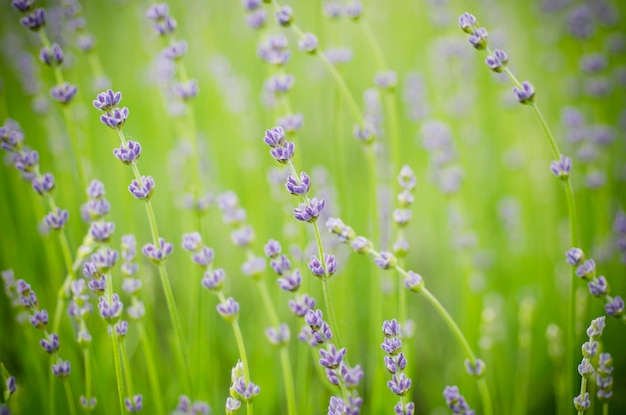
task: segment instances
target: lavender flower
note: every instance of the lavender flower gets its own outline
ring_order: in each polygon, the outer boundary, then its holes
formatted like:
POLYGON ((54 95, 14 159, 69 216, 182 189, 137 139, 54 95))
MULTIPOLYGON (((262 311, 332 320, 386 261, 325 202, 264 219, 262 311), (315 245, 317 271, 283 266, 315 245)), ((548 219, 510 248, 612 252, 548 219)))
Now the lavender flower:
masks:
MULTIPOLYGON (((29 29, 33 31, 38 31, 45 26, 46 20, 46 13, 43 8, 39 8, 32 11, 32 12, 21 19, 20 22, 24 27, 29 29)), ((19 6, 22 7, 22 5, 19 6)))
POLYGON ((535 94, 534 87, 527 81, 523 81, 521 85, 521 89, 514 86, 513 91, 518 101, 523 104, 531 104, 534 100, 535 94))
POLYGON ((558 177, 563 180, 567 180, 571 171, 572 162, 570 157, 566 157, 561 155, 559 161, 552 161, 550 167, 551 171, 558 177))
POLYGON ((363 7, 361 2, 357 0, 355 0, 345 6, 345 10, 344 10, 347 17, 353 20, 358 20, 361 16, 363 12, 363 7))
POLYGON ((325 269, 320 260, 316 255, 312 256, 308 264, 308 267, 315 276, 323 278, 328 278, 333 275, 336 271, 337 265, 336 258, 332 255, 328 254, 324 254, 325 269))
POLYGON ((49 48, 45 46, 40 49, 39 57, 40 61, 49 66, 60 66, 63 62, 64 58, 64 54, 60 46, 56 42, 49 48))
POLYGON ((277 13, 276 11, 276 19, 279 25, 284 26, 282 27, 287 27, 292 23, 293 19, 293 13, 292 8, 286 5, 281 8, 277 13))
POLYGON ((466 359, 464 363, 465 363, 466 370, 469 374, 478 378, 483 376, 485 372, 485 363, 480 359, 476 359, 474 363, 473 363, 468 359, 466 359))
POLYGON ((318 40, 316 36, 312 33, 305 33, 302 38, 298 43, 299 48, 304 52, 310 53, 312 54, 316 52, 318 47, 318 40))
POLYGON ((105 243, 109 241, 115 229, 115 224, 112 222, 92 222, 89 232, 96 242, 105 243))
POLYGON ((476 29, 468 35, 468 41, 474 48, 478 50, 482 50, 486 49, 488 42, 488 35, 487 30, 483 27, 476 29))
POLYGON ((295 219, 300 221, 312 223, 316 221, 324 208, 326 204, 324 199, 313 198, 307 203, 300 203, 298 207, 293 210, 295 219))
POLYGON ((143 200, 148 200, 151 198, 154 191, 155 184, 152 176, 141 176, 141 184, 134 178, 131 183, 128 187, 128 189, 133 196, 138 199, 143 200))
POLYGON ((590 294, 596 297, 603 297, 607 295, 609 291, 608 282, 604 276, 599 276, 601 277, 595 278, 588 283, 588 286, 590 294))
POLYGON ((49 354, 53 354, 57 352, 60 346, 59 341, 58 334, 54 333, 52 333, 47 338, 40 340, 40 344, 45 351, 49 354))
POLYGON ((31 11, 34 7, 34 0, 12 0, 11 5, 12 3, 12 7, 21 12, 24 13, 31 11))
POLYGON ((174 92, 177 96, 183 100, 188 100, 197 96, 199 92, 199 87, 197 81, 192 79, 184 83, 175 83, 173 89, 174 87, 174 92))
POLYGON ((77 92, 77 86, 64 82, 63 84, 55 86, 56 87, 51 88, 50 93, 51 96, 54 100, 63 104, 68 104, 72 101, 75 96, 77 92))
POLYGON ((123 107, 122 109, 116 108, 110 112, 106 112, 100 116, 101 122, 107 126, 113 129, 120 129, 124 126, 129 114, 129 111, 127 107, 123 107))
POLYGON ((497 73, 501 73, 508 64, 509 60, 508 55, 504 51, 496 49, 492 55, 487 56, 485 62, 490 69, 497 73))
POLYGON ((620 296, 616 296, 608 301, 605 305, 605 310, 607 315, 615 317, 621 317, 623 314, 625 305, 624 301, 620 296))
POLYGON ((300 113, 295 113, 297 114, 288 115, 282 118, 279 118, 277 122, 282 129, 287 133, 293 133, 297 131, 302 127, 303 123, 303 115, 300 113))
POLYGON ((69 376, 71 370, 71 366, 69 361, 67 361, 59 360, 59 362, 55 364, 52 365, 52 371, 54 375, 60 379, 61 379, 65 378, 69 376))
POLYGON ((406 288, 412 291, 417 292, 421 291, 424 286, 424 282, 422 277, 418 274, 412 271, 408 271, 408 276, 405 278, 404 283, 406 288))
POLYGON ((264 251, 266 255, 270 258, 277 258, 279 254, 280 256, 281 250, 281 246, 279 242, 275 240, 271 239, 270 239, 266 245, 264 247, 264 251))
POLYGON ((287 291, 293 292, 298 290, 301 284, 302 280, 300 271, 296 268, 291 274, 281 278, 278 278, 277 281, 278 284, 282 290, 287 291))
POLYGON ((378 266, 382 269, 386 270, 394 268, 397 266, 397 260, 392 253, 383 251, 379 253, 379 254, 374 260, 377 266, 378 266))
POLYGON ((231 297, 230 297, 217 305, 217 311, 227 322, 231 323, 237 319, 239 312, 239 304, 231 297))
POLYGON ((273 35, 275 36, 270 36, 264 44, 259 45, 257 52, 260 58, 271 64, 279 66, 285 65, 289 60, 291 56, 291 52, 287 48, 287 39, 282 35, 273 35))
POLYGON ((139 412, 142 410, 143 406, 143 398, 141 394, 137 394, 132 397, 132 400, 128 397, 124 399, 124 403, 129 413, 134 413, 139 412))
POLYGON ((267 328, 265 331, 266 336, 271 344, 280 346, 288 344, 290 338, 290 334, 289 329, 287 325, 283 323, 281 323, 278 329, 271 327, 267 328))
POLYGON ((352 240, 351 245, 351 246, 356 253, 365 254, 367 254, 372 251, 373 247, 373 245, 371 241, 370 241, 366 238, 362 236, 357 236, 352 240))
POLYGON ((576 275, 581 278, 584 279, 589 279, 589 278, 594 276, 595 275, 596 265, 594 260, 592 259, 588 259, 583 263, 578 266, 575 271, 576 275))
POLYGON ((97 94, 96 99, 92 102, 94 107, 101 110, 106 112, 114 109, 118 105, 122 98, 121 92, 113 92, 110 88, 107 91, 97 94))
POLYGON ((611 355, 608 353, 600 353, 598 363, 596 382, 598 387, 597 396, 600 401, 605 402, 612 396, 612 388, 613 380, 611 376, 613 369, 613 361, 611 355))
POLYGON ((246 16, 246 22, 249 27, 253 29, 258 29, 264 26, 267 19, 267 14, 265 10, 260 8, 253 11, 246 16))
POLYGON ((33 188, 39 195, 46 196, 50 194, 54 188, 54 178, 52 174, 47 173, 42 176, 34 178, 31 183, 33 188))
POLYGON ((69 217, 69 212, 66 210, 62 210, 57 208, 52 212, 48 213, 44 218, 44 222, 48 228, 56 230, 61 230, 65 225, 69 217))
POLYGON ((320 358, 319 362, 322 367, 333 369, 339 367, 343 360, 346 353, 346 349, 342 347, 339 351, 334 344, 329 344, 326 349, 319 349, 320 358))
POLYGON ((567 262, 569 264, 572 266, 576 266, 580 264, 583 259, 584 261, 584 255, 583 251, 579 248, 572 248, 565 253, 567 262))
POLYGON ((161 236, 158 240, 158 246, 154 244, 150 243, 144 245, 142 249, 142 253, 149 259, 156 264, 163 263, 171 253, 173 250, 173 245, 165 241, 161 236))
POLYGON ((397 85, 397 74, 393 71, 390 70, 386 71, 377 72, 375 76, 374 82, 379 88, 390 91, 394 90, 397 85))
POLYGON ((99 309, 101 317, 110 325, 114 324, 120 319, 123 308, 123 304, 120 300, 118 294, 113 294, 111 300, 109 300, 104 296, 99 297, 98 309, 99 309))
POLYGON ((471 410, 464 397, 459 394, 458 386, 446 386, 444 390, 443 395, 449 408, 456 414, 473 415, 475 411, 471 410))
POLYGON ((588 409, 590 405, 589 393, 587 391, 584 396, 585 397, 581 397, 580 395, 575 397, 573 401, 575 407, 577 411, 581 413, 588 409))
POLYGON ((298 296, 293 300, 289 300, 289 306, 292 311, 299 317, 304 317, 309 311, 314 309, 316 303, 315 299, 314 299, 307 294, 303 294, 302 296, 298 296))
POLYGON ((128 140, 127 144, 123 144, 118 148, 114 148, 113 153, 117 159, 123 163, 128 165, 133 163, 137 161, 141 154, 141 144, 132 140, 128 140))
POLYGON ((169 60, 176 61, 180 60, 187 52, 187 43, 184 41, 180 41, 178 42, 174 42, 165 48, 162 53, 163 57, 169 60))
POLYGON ((242 265, 241 269, 243 274, 256 280, 260 279, 265 271, 266 265, 265 259, 262 257, 251 257, 242 265))

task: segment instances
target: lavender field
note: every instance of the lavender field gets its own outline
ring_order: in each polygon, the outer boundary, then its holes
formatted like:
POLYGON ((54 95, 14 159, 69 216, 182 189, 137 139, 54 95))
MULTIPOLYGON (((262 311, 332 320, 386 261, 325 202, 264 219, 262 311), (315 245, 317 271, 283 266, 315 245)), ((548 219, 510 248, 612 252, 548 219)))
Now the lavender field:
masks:
POLYGON ((0 5, 0 136, 2 149, 0 215, 0 414, 283 414, 287 415, 426 414, 624 414, 626 405, 626 3, 618 0, 531 0, 527 1, 391 0, 197 0, 163 3, 129 0, 3 0, 0 5))

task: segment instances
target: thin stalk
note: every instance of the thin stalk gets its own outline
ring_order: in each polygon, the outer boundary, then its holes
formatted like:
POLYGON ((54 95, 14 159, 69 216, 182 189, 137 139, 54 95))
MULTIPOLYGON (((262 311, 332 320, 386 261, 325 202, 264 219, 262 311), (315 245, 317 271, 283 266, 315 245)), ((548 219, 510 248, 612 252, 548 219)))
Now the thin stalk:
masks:
POLYGON ((89 347, 82 347, 84 365, 85 367, 85 397, 87 401, 87 404, 90 409, 89 411, 91 412, 91 408, 90 404, 92 396, 92 380, 91 367, 90 354, 89 347))
POLYGON ((148 336, 143 322, 138 322, 138 327, 140 336, 140 340, 145 360, 151 391, 151 398, 154 402, 156 407, 156 412, 159 414, 165 414, 162 402, 162 393, 159 386, 157 370, 155 365, 149 338, 148 336))
MULTIPOLYGON (((583 400, 586 392, 587 382, 587 377, 583 376, 581 381, 580 396, 583 400)), ((583 415, 584 411, 584 410, 580 411, 576 411, 578 415, 583 415)))
POLYGON ((123 370, 125 374, 126 382, 127 393, 127 397, 132 400, 134 394, 134 390, 131 373, 131 370, 124 340, 119 338, 117 341, 119 346, 122 365, 123 370))
MULTIPOLYGON (((49 410, 51 415, 56 415, 55 382, 55 377, 51 369, 48 372, 48 398, 49 410)), ((51 365, 54 361, 54 358, 55 357, 51 356, 51 365)))
POLYGON ((63 381, 66 397, 68 404, 69 415, 74 415, 76 414, 76 410, 72 391, 71 386, 68 379, 63 380, 63 381))
POLYGON ((295 401, 295 392, 293 376, 288 350, 286 346, 282 346, 280 350, 280 354, 281 364, 283 371, 283 376, 285 381, 285 385, 287 398, 288 414, 293 415, 297 414, 297 409, 295 401))
MULTIPOLYGON (((189 361, 186 354, 182 351, 187 350, 180 318, 176 306, 167 270, 163 262, 158 265, 160 279, 164 292, 170 319, 175 330, 176 344, 175 350, 179 359, 183 364, 185 384, 186 389, 190 391, 193 383, 191 379, 191 372, 189 368, 189 361)), ((150 200, 146 200, 145 205, 154 245, 158 246, 159 236, 155 213, 150 200)), ((131 166, 135 177, 138 182, 142 183, 141 175, 136 164, 132 162, 131 166)), ((123 145, 126 145, 127 141, 121 129, 116 129, 119 137, 123 145)))

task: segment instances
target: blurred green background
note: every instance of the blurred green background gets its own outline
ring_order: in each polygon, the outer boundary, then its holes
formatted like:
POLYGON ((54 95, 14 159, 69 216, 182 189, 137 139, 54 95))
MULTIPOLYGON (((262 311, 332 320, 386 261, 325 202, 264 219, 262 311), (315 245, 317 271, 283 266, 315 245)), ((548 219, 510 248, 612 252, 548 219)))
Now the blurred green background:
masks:
MULTIPOLYGON (((418 180, 412 219, 406 233, 411 246, 405 265, 423 276, 427 286, 455 317, 475 351, 487 364, 487 377, 496 413, 556 413, 555 386, 563 372, 562 354, 551 359, 546 332, 550 323, 565 328, 570 270, 563 258, 569 244, 566 201, 561 182, 550 173, 551 152, 533 111, 516 103, 508 81, 490 72, 483 62, 486 54, 474 51, 457 26, 457 16, 468 10, 489 30, 490 46, 507 50, 515 75, 534 84, 538 102, 564 154, 574 157, 572 179, 578 207, 581 248, 597 261, 599 274, 607 276, 614 294, 626 294, 624 263, 611 225, 618 211, 624 209, 626 189, 626 59, 625 4, 619 1, 589 2, 594 32, 587 40, 571 35, 567 21, 582 1, 497 2, 374 0, 365 2, 364 17, 382 49, 388 67, 398 73, 398 86, 393 96, 399 112, 400 162, 413 168, 418 180), (463 175, 459 192, 447 195, 432 181, 433 162, 424 146, 424 133, 434 120, 448 125, 463 175), (561 118, 565 107, 576 107, 584 116, 583 141, 574 143, 561 118), (594 51, 605 55, 609 67, 592 76, 581 71, 581 60, 594 51), (612 142, 601 146, 593 143, 593 128, 610 128, 612 142), (607 81, 610 88, 600 97, 589 94, 590 85, 607 81), (599 174, 606 178, 600 186, 589 186, 599 174), (471 242, 460 248, 459 238, 471 242)), ((71 109, 88 175, 105 183, 116 231, 113 246, 118 249, 121 234, 135 233, 140 247, 151 240, 143 206, 126 191, 133 173, 111 155, 119 141, 115 133, 101 124, 91 102, 103 88, 98 82, 96 61, 131 113, 123 132, 143 146, 140 171, 153 176, 157 186, 153 201, 161 234, 176 247, 167 264, 191 354, 195 390, 185 392, 173 366, 172 331, 155 267, 140 259, 148 327, 158 361, 164 404, 174 410, 179 393, 207 401, 221 414, 237 352, 229 326, 215 314, 216 298, 199 285, 201 274, 180 246, 182 234, 197 230, 182 202, 186 171, 180 119, 170 114, 171 101, 155 68, 155 60, 166 43, 155 34, 144 14, 151 2, 121 1, 82 2, 87 30, 96 37, 96 49, 88 57, 75 47, 76 35, 68 29, 60 2, 37 2, 48 9, 48 36, 63 46, 67 56, 63 68, 66 79, 80 87, 71 109), (198 332, 193 323, 200 312, 206 315, 206 325, 198 332)), ((332 194, 328 210, 365 236, 369 236, 371 202, 363 146, 352 137, 353 119, 335 83, 319 60, 299 51, 294 33, 276 26, 270 6, 267 27, 260 31, 245 26, 246 12, 237 1, 170 2, 170 13, 178 22, 176 38, 189 42, 184 62, 190 77, 198 80, 200 95, 190 104, 197 123, 204 188, 216 195, 231 189, 237 194, 256 235, 253 249, 259 256, 269 237, 305 250, 304 261, 292 260, 304 273, 303 289, 322 302, 321 284, 306 270, 310 226, 294 221, 289 212, 299 202, 267 177, 276 166, 262 140, 265 129, 274 127, 279 110, 263 104, 263 84, 273 70, 256 55, 259 40, 272 33, 285 33, 293 56, 285 69, 297 79, 289 97, 294 111, 304 114, 304 125, 296 138, 297 168, 313 174, 313 194, 332 194)), ((19 15, 6 0, 0 7, 1 80, 0 119, 12 118, 22 125, 28 145, 40 152, 42 171, 55 174, 57 203, 71 212, 67 231, 73 252, 89 228, 80 219, 79 207, 87 198, 76 177, 73 156, 60 106, 48 98, 54 73, 37 61, 39 38, 19 25, 19 15)), ((383 364, 381 321, 373 313, 370 284, 381 284, 384 319, 397 318, 395 286, 400 278, 372 268, 370 259, 353 254, 328 237, 325 248, 339 257, 340 270, 330 283, 340 328, 351 364, 362 363, 367 378, 360 390, 365 400, 363 413, 383 413, 369 404, 376 393, 389 414, 396 400, 383 383, 372 385, 373 363, 383 364)), ((65 271, 56 239, 37 230, 44 211, 43 202, 7 161, 0 176, 0 270, 13 269, 17 278, 28 280, 51 315, 65 271)), ((278 354, 262 334, 268 323, 253 283, 239 271, 246 251, 234 247, 217 206, 207 212, 208 232, 203 241, 216 250, 216 265, 227 270, 226 294, 241 302, 240 318, 253 381, 262 387, 254 406, 259 414, 286 413, 278 354)), ((456 384, 472 406, 481 412, 475 381, 464 372, 462 352, 435 311, 420 296, 408 294, 408 313, 416 328, 407 345, 411 392, 419 414, 447 413, 441 393, 446 385, 456 384)), ((0 301, 0 359, 17 379, 19 390, 10 404, 15 413, 42 413, 48 400, 49 362, 38 344, 39 334, 27 323, 15 321, 18 313, 3 295, 0 301)), ((346 18, 327 19, 320 1, 290 1, 298 27, 317 34, 321 48, 351 48, 354 58, 338 68, 360 105, 365 89, 374 88, 375 64, 358 24, 346 18)), ((292 340, 289 348, 295 372, 299 413, 325 413, 330 395, 316 373, 309 350, 295 339, 301 325, 286 305, 291 296, 279 290, 269 269, 265 277, 282 320, 290 325, 292 340)), ((116 413, 114 372, 106 328, 97 314, 90 317, 98 413, 116 413)), ((389 163, 389 143, 386 131, 377 141, 380 249, 389 250, 396 231, 389 216, 396 203, 391 187, 397 173, 389 163)), ((600 346, 614 356, 614 392, 609 413, 626 413, 626 359, 623 322, 609 318, 600 346)), ((576 365, 589 321, 604 313, 602 303, 587 294, 585 284, 578 280, 576 365)), ((77 397, 83 390, 80 357, 69 318, 61 327, 61 355, 72 362, 71 384, 77 397)), ((143 360, 132 325, 127 338, 136 390, 144 394, 144 413, 153 413, 143 360)), ((56 385, 58 413, 67 411, 60 386, 56 385)), ((589 413, 600 413, 601 407, 593 402, 589 413)))

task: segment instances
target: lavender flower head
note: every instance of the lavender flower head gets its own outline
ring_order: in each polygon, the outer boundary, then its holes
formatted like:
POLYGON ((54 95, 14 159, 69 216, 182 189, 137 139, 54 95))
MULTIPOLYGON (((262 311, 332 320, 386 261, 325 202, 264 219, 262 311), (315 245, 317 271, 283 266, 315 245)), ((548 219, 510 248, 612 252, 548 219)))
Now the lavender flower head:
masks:
POLYGON ((92 103, 94 107, 101 110, 106 112, 111 110, 117 106, 121 100, 122 96, 121 92, 115 92, 109 89, 96 95, 96 99, 92 103))
POLYGON ((528 81, 523 81, 521 85, 521 89, 517 87, 513 87, 513 91, 519 103, 525 104, 529 104, 534 102, 535 93, 534 88, 528 81))
POLYGON ((302 39, 297 43, 301 51, 312 54, 316 52, 318 47, 318 38, 312 33, 305 33, 302 39))
POLYGON ((324 199, 313 198, 306 203, 300 203, 298 207, 293 210, 295 219, 305 222, 312 223, 316 221, 323 210, 326 204, 324 199))
POLYGON ((76 85, 73 85, 65 81, 63 84, 55 86, 56 87, 51 88, 50 93, 51 97, 56 101, 62 104, 68 104, 72 101, 76 94, 78 89, 76 85))
POLYGON ((560 155, 560 160, 551 162, 550 167, 551 171, 558 177, 563 180, 568 180, 571 171, 572 163, 571 158, 566 156, 560 155))
POLYGON ((173 250, 173 245, 165 241, 164 238, 159 238, 158 242, 158 246, 152 243, 149 243, 143 246, 142 253, 149 259, 156 264, 163 263, 172 252, 173 250))

